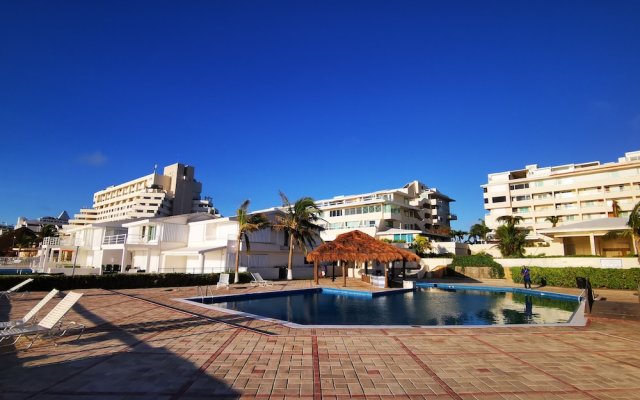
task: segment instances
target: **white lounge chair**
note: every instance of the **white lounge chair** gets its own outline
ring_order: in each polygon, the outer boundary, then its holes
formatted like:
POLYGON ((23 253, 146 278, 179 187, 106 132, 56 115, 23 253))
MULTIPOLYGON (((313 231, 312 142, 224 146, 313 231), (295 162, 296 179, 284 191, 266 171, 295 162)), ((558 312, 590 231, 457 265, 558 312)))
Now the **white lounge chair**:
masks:
POLYGON ((253 280, 251 281, 251 285, 254 286, 264 286, 273 285, 273 281, 265 280, 261 277, 260 273, 251 273, 253 280))
POLYGON ((35 325, 24 325, 10 328, 0 332, 0 342, 10 338, 15 338, 11 344, 15 344, 21 336, 31 337, 31 341, 26 349, 29 349, 37 339, 51 339, 57 345, 55 339, 64 335, 71 329, 80 329, 80 333, 77 338, 78 340, 83 333, 85 326, 81 324, 71 321, 63 327, 63 317, 81 297, 83 293, 69 292, 44 318, 35 325))
POLYGON ((219 289, 223 287, 229 289, 229 279, 230 275, 225 273, 221 273, 219 277, 219 279, 216 286, 216 289, 219 289))
POLYGON ((52 298, 58 294, 58 290, 53 289, 30 310, 25 316, 18 320, 8 321, 4 322, 0 322, 0 330, 5 330, 17 326, 26 324, 31 320, 32 323, 36 322, 36 318, 37 314, 52 298))
POLYGON ((5 291, 0 291, 0 298, 4 297, 8 298, 15 293, 24 286, 33 281, 33 280, 34 279, 30 278, 16 285, 5 291))

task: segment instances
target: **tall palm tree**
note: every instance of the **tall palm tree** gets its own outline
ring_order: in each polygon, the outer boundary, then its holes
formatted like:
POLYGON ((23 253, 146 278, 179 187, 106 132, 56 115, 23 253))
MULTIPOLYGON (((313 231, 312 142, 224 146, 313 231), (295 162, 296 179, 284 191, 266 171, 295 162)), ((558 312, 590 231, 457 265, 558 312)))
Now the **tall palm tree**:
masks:
POLYGON ((284 192, 279 192, 282 201, 284 214, 283 216, 276 216, 276 222, 273 229, 286 232, 288 236, 289 242, 288 270, 287 277, 288 281, 292 279, 292 260, 294 247, 297 246, 302 249, 305 255, 316 243, 316 239, 320 239, 319 234, 324 228, 316 223, 322 220, 320 217, 321 212, 311 197, 304 197, 299 199, 292 205, 284 192))
POLYGON ((640 259, 640 202, 638 202, 631 211, 627 225, 631 228, 631 232, 632 238, 635 244, 636 250, 638 254, 638 258, 640 259))
POLYGON ((546 218, 544 219, 552 224, 552 228, 553 226, 555 228, 560 219, 560 217, 556 216, 550 216, 546 218))
POLYGON ((238 229, 238 233, 236 242, 235 271, 234 283, 239 283, 239 269, 240 247, 243 240, 248 254, 250 251, 250 246, 249 233, 268 227, 270 224, 267 218, 262 214, 249 214, 248 211, 250 200, 245 200, 237 211, 238 229))

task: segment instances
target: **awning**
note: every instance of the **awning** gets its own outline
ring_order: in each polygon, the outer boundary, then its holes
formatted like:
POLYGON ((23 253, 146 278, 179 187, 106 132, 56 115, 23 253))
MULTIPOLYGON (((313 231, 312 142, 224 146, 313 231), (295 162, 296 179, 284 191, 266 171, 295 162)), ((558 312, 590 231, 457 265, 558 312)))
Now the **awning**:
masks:
POLYGON ((198 255, 217 250, 225 249, 227 246, 217 245, 219 246, 210 246, 190 247, 186 247, 169 250, 161 252, 162 255, 171 256, 191 256, 198 255))
POLYGON ((617 217, 615 218, 604 218, 580 222, 569 224, 565 224, 552 228, 538 230, 538 233, 550 236, 557 236, 575 234, 590 234, 603 235, 609 232, 629 229, 627 223, 628 219, 617 217))

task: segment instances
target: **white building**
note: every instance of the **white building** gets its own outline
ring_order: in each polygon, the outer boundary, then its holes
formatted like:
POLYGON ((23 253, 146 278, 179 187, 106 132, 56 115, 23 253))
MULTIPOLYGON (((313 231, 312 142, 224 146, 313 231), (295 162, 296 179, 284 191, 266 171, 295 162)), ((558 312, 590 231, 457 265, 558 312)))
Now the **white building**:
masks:
POLYGON ((58 217, 46 216, 36 219, 29 219, 25 217, 19 217, 16 224, 14 228, 18 229, 22 227, 26 227, 30 229, 35 232, 40 232, 43 226, 48 225, 52 225, 59 229, 61 228, 69 222, 69 216, 67 211, 62 211, 58 217))
MULTIPOLYGON (((46 238, 42 246, 40 267, 46 271, 56 268, 74 265, 84 273, 140 272, 161 273, 214 273, 234 271, 238 224, 235 218, 218 218, 203 212, 166 217, 159 217, 116 222, 106 222, 66 228, 64 237, 57 238, 46 238)), ((283 233, 267 228, 250 234, 251 250, 249 254, 241 244, 240 269, 260 272, 266 278, 278 278, 281 268, 288 264, 288 244, 283 233)), ((311 265, 306 265, 302 252, 294 251, 294 277, 310 277, 312 273, 311 265)), ((272 222, 280 211, 275 209, 261 211, 272 222)))
POLYGON ((393 240, 403 240, 408 243, 412 242, 415 235, 420 234, 439 240, 445 239, 450 228, 450 221, 458 218, 450 212, 450 202, 455 201, 434 188, 430 188, 418 181, 413 181, 401 188, 377 191, 370 193, 342 196, 337 196, 331 199, 317 201, 317 205, 322 212, 322 217, 326 222, 324 226, 326 230, 322 232, 322 239, 327 241, 333 240, 338 235, 354 229, 362 231, 372 236, 384 237, 393 240), (383 233, 392 230, 393 236, 383 233))
POLYGON ((523 218, 522 226, 530 230, 530 238, 537 238, 539 231, 552 228, 552 223, 547 220, 548 217, 559 217, 558 227, 564 225, 610 217, 627 217, 636 203, 640 201, 640 151, 627 153, 616 162, 602 164, 598 161, 578 164, 571 164, 548 167, 539 167, 535 165, 527 165, 524 169, 488 174, 488 183, 483 185, 485 209, 489 212, 485 217, 487 226, 495 230, 499 225, 496 219, 502 216, 519 216, 523 218))
POLYGON ((94 194, 92 208, 81 209, 69 223, 75 226, 132 219, 158 217, 202 212, 207 213, 216 213, 209 199, 201 199, 202 184, 194 179, 195 167, 177 163, 164 168, 163 174, 154 173, 117 185, 109 187, 94 194))

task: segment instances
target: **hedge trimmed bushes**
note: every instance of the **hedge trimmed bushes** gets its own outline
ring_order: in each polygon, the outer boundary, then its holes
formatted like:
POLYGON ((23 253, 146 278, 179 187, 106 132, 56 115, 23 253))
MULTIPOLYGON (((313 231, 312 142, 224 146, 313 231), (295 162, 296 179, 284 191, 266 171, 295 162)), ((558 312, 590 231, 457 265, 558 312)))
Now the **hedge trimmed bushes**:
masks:
MULTIPOLYGON (((640 282, 640 268, 624 269, 610 269, 586 267, 566 268, 529 267, 532 283, 537 284, 544 284, 552 286, 565 287, 576 287, 576 277, 588 277, 593 288, 623 289, 637 289, 640 282)), ((520 273, 522 267, 510 267, 512 278, 515 283, 522 283, 522 277, 520 273)))
MULTIPOLYGON (((62 275, 12 275, 0 276, 0 289, 5 290, 28 278, 34 278, 33 282, 29 283, 25 289, 32 291, 48 291, 54 288, 62 290, 98 288, 105 289, 121 289, 166 287, 199 286, 217 284, 220 274, 187 274, 181 273, 159 274, 146 274, 122 274, 66 276, 62 275)), ((240 273, 240 283, 247 283, 251 281, 251 276, 247 273, 240 273)), ((230 275, 230 281, 233 282, 234 273, 230 275)))
POLYGON ((498 263, 494 261, 491 255, 484 253, 479 253, 479 254, 463 256, 454 256, 452 263, 447 266, 455 271, 455 267, 459 267, 463 272, 466 268, 473 267, 489 267, 490 278, 501 279, 505 277, 504 268, 498 263))

